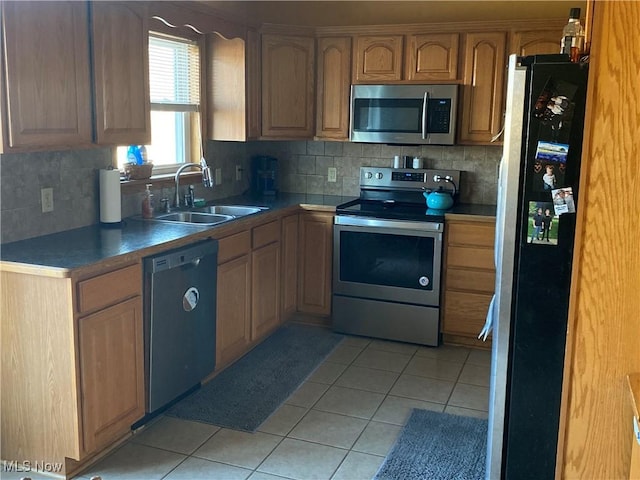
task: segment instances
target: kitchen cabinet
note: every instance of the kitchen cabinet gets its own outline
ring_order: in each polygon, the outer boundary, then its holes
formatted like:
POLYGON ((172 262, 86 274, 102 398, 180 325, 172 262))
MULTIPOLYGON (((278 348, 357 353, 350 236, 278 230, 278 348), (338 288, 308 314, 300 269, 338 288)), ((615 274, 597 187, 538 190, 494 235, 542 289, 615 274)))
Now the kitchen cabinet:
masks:
POLYGON ((347 140, 349 136, 349 114, 351 71, 351 37, 328 37, 317 39, 317 91, 316 114, 316 137, 320 139, 347 140))
POLYGON ((129 300, 83 318, 79 319, 79 339, 83 421, 83 435, 84 447, 87 452, 94 452, 107 445, 129 430, 131 425, 144 415, 145 408, 144 397, 144 354, 141 298, 137 296, 129 300))
POLYGON ((281 305, 280 309, 281 315, 281 323, 286 321, 295 312, 297 308, 298 278, 298 257, 299 253, 298 242, 299 216, 297 214, 287 216, 282 219, 281 248, 282 255, 281 272, 281 305))
POLYGON ((263 34, 261 39, 262 45, 261 67, 262 71, 262 138, 313 138, 314 128, 315 41, 312 37, 272 34, 263 34))
POLYGON ((405 67, 407 80, 439 81, 456 80, 458 76, 458 59, 459 33, 431 33, 429 34, 417 34, 408 36, 407 40, 405 67))
POLYGON ((280 220, 276 220, 254 228, 252 234, 252 240, 253 248, 251 261, 252 269, 251 339, 255 340, 264 336, 276 328, 280 322, 280 241, 281 229, 280 220))
POLYGON ((90 144, 92 140, 92 121, 89 56, 88 19, 87 2, 1 2, 3 32, 5 97, 2 115, 2 150, 65 146, 70 147, 90 144))
POLYGON ((114 145, 151 143, 149 67, 148 54, 148 24, 146 7, 131 3, 123 2, 91 2, 92 49, 96 129, 95 133, 96 143, 114 145))
POLYGON ((562 35, 562 27, 546 30, 518 30, 512 33, 510 45, 509 54, 515 53, 520 56, 524 56, 542 54, 556 54, 560 52, 560 42, 562 35))
POLYGON ((464 68, 462 92, 462 111, 458 138, 458 142, 462 144, 490 144, 493 137, 499 133, 503 125, 504 82, 506 62, 506 32, 482 32, 478 33, 465 33, 464 38, 464 68))
POLYGON ((65 273, 40 268, 23 272, 2 271, 2 363, 13 367, 2 371, 2 458, 60 462, 65 472, 75 463, 71 459, 81 461, 130 432, 130 426, 145 414, 142 308, 142 276, 140 263, 123 266, 111 265, 109 272, 98 268, 77 277, 75 272, 65 273))
POLYGON ((377 83, 393 81, 398 81, 402 79, 403 55, 403 35, 363 35, 355 37, 355 50, 353 64, 353 83, 377 83))
POLYGON ((251 234, 250 229, 242 232, 228 236, 219 240, 217 294, 216 337, 216 369, 223 367, 239 357, 247 350, 251 340, 251 234))
POLYGON ((333 222, 334 214, 330 213, 308 211, 300 214, 299 244, 300 250, 298 312, 326 316, 331 315, 332 275, 333 235, 333 222))
POLYGON ((453 216, 446 219, 443 280, 443 303, 441 312, 442 328, 445 343, 464 343, 472 345, 487 345, 476 339, 484 324, 489 304, 495 289, 494 245, 495 220, 482 219, 457 219, 453 216))
POLYGON ((207 79, 208 87, 206 121, 208 138, 220 141, 243 141, 259 138, 261 122, 260 113, 260 78, 259 69, 260 65, 259 36, 255 30, 247 30, 246 39, 239 38, 227 39, 215 33, 207 34, 207 79))
POLYGON ((149 143, 151 139, 148 70, 148 36, 147 19, 144 7, 123 2, 97 2, 89 4, 72 2, 2 2, 2 15, 5 51, 4 70, 6 85, 6 100, 2 118, 2 151, 19 151, 86 146, 92 143, 105 144, 149 143))

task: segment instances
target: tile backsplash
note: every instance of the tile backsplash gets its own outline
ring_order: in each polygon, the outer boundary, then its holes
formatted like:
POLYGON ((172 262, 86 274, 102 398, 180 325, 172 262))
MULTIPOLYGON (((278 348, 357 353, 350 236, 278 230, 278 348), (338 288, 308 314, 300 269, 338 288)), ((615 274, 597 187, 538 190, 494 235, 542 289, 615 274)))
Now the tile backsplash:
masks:
MULTIPOLYGON (((421 156, 424 160, 424 167, 461 170, 461 201, 465 203, 496 204, 497 170, 502 148, 498 146, 449 147, 439 146, 395 146, 341 142, 301 141, 272 141, 242 143, 209 141, 207 145, 207 160, 213 172, 217 169, 221 170, 222 183, 211 190, 196 184, 196 196, 211 200, 242 194, 249 189, 250 159, 256 155, 268 155, 278 158, 279 172, 279 188, 283 192, 352 196, 358 196, 359 170, 360 166, 391 166, 394 155, 421 156), (328 167, 335 167, 337 171, 337 182, 328 182, 328 167), (242 180, 236 181, 235 176, 236 164, 242 169, 242 180)), ((98 170, 110 166, 112 159, 112 148, 95 148, 83 150, 25 153, 0 155, 0 242, 4 243, 94 224, 99 221, 98 170), (48 187, 54 189, 54 212, 41 213, 40 189, 48 187)), ((122 218, 139 213, 141 196, 136 194, 122 194, 122 218)), ((174 190, 172 186, 152 190, 157 201, 164 196, 173 199, 174 190)))

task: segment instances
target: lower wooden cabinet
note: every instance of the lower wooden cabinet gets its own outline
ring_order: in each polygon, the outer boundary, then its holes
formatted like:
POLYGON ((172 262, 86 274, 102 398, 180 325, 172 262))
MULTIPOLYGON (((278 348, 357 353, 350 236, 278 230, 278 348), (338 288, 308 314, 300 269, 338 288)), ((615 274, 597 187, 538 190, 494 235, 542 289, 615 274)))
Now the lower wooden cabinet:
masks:
POLYGON ((128 431, 133 423, 144 415, 145 407, 144 376, 144 356, 141 296, 138 296, 88 316, 79 319, 79 343, 82 401, 83 434, 84 448, 87 453, 92 453, 107 445, 128 431))
POLYGON ((251 331, 250 327, 251 261, 250 254, 245 254, 218 266, 217 290, 216 345, 216 367, 218 368, 227 364, 245 352, 250 342, 251 331))
POLYGON ((298 258, 299 254, 298 241, 299 217, 297 213, 286 217, 282 219, 281 248, 281 280, 280 284, 281 294, 281 305, 280 310, 281 318, 281 322, 286 321, 297 310, 298 278, 298 258))
POLYGON ((280 322, 280 242, 276 242, 252 251, 252 292, 251 339, 255 340, 265 335, 276 328, 280 322))
POLYGON ((333 241, 333 213, 313 212, 306 212, 300 215, 299 239, 300 251, 298 306, 298 311, 318 315, 327 316, 331 314, 332 276, 333 241))
POLYGON ((446 220, 443 279, 443 304, 441 308, 442 330, 445 343, 461 343, 483 345, 477 338, 484 324, 489 305, 495 288, 494 247, 495 221, 487 219, 457 219, 453 216, 446 220))

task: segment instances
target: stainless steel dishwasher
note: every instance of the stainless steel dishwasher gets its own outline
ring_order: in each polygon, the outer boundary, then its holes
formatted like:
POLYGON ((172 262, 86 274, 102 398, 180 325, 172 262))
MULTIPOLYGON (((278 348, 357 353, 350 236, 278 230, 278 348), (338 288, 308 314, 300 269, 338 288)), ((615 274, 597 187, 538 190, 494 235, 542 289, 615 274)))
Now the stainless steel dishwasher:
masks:
POLYGON ((187 247, 173 250, 144 259, 145 294, 144 312, 145 326, 145 371, 147 382, 147 412, 151 413, 165 406, 199 383, 205 377, 215 369, 217 255, 218 245, 216 240, 207 240, 187 247))

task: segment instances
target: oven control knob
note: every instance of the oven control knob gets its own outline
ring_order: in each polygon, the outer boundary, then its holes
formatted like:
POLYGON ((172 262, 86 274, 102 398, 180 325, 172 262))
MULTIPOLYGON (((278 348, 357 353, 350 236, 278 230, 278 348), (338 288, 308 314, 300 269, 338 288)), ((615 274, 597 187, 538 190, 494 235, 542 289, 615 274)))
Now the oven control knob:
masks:
POLYGON ((367 179, 371 179, 373 176, 372 172, 366 172, 365 174, 365 178, 367 179))
POLYGON ((424 287, 428 286, 429 284, 429 279, 425 276, 423 276, 419 278, 419 284, 424 287))
POLYGON ((376 178, 377 179, 382 179, 383 177, 383 173, 379 172, 378 173, 377 172, 375 176, 376 178))

